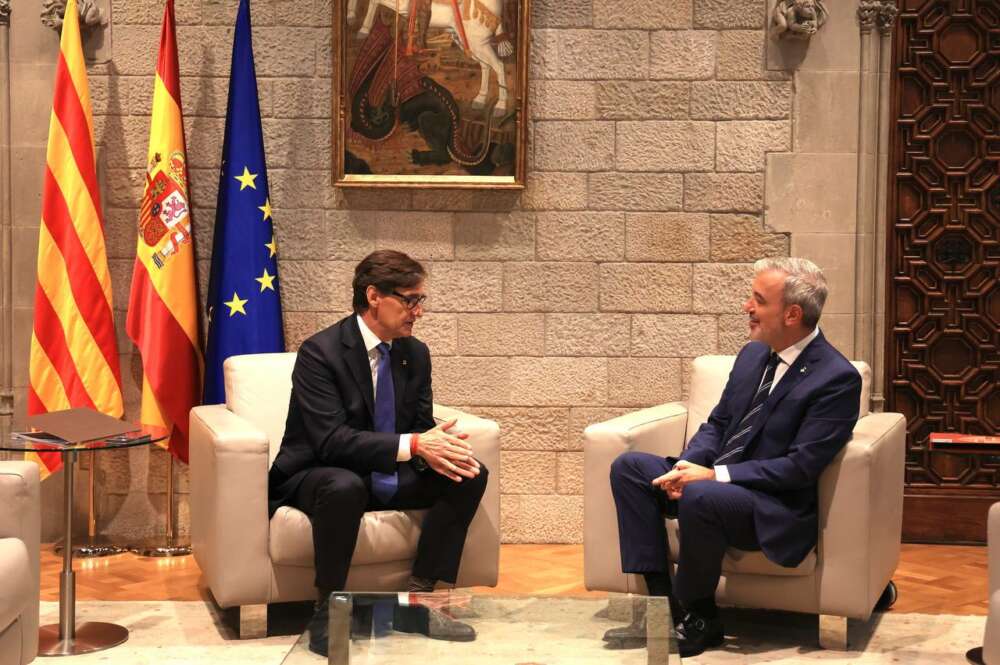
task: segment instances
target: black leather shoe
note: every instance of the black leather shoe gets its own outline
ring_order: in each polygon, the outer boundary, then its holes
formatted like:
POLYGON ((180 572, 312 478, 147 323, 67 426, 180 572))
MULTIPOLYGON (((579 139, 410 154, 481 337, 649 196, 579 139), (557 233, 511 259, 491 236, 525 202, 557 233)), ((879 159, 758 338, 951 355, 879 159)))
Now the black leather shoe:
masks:
POLYGON ((398 607, 394 620, 393 626, 395 630, 401 632, 422 634, 432 639, 460 642, 474 641, 476 637, 476 631, 469 625, 451 618, 441 611, 431 608, 420 606, 409 606, 407 607, 398 607))
MULTIPOLYGON (((642 601, 635 602, 633 606, 633 621, 629 625, 609 629, 603 636, 603 640, 608 643, 607 648, 612 649, 632 649, 646 646, 647 640, 647 620, 646 616, 647 604, 644 598, 642 601)), ((676 626, 683 617, 683 611, 674 598, 670 595, 669 604, 671 609, 672 625, 676 626)))
POLYGON ((328 602, 325 601, 321 602, 317 602, 314 608, 314 613, 308 624, 307 629, 309 636, 308 648, 312 652, 325 657, 328 656, 329 638, 329 621, 328 602))
POLYGON ((641 616, 628 625, 612 628, 606 631, 602 639, 608 643, 606 648, 613 649, 630 649, 641 648, 645 646, 647 641, 647 623, 644 609, 641 616))
POLYGON ((689 611, 676 628, 678 650, 681 657, 686 658, 698 655, 707 649, 722 645, 724 641, 724 636, 722 623, 718 618, 708 619, 689 611))

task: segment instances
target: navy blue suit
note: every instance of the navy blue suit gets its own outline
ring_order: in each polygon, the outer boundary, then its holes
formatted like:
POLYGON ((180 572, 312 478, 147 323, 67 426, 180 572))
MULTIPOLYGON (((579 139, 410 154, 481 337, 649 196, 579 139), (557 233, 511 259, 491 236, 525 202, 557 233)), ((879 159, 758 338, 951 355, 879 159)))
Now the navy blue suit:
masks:
MULTIPOLYGON (((741 456, 726 462, 731 482, 704 481, 688 484, 678 502, 668 501, 664 492, 648 484, 652 479, 667 472, 677 460, 640 453, 623 453, 612 466, 611 481, 618 511, 623 572, 665 572, 668 568, 663 512, 676 512, 680 521, 681 544, 675 591, 682 603, 711 596, 717 584, 726 547, 762 551, 769 560, 786 567, 796 567, 816 545, 818 531, 817 510, 817 482, 821 473, 849 440, 859 413, 861 378, 856 369, 819 333, 787 370, 766 400, 741 456)), ((766 344, 751 341, 739 352, 719 402, 679 458, 710 468, 747 411, 758 388, 771 350, 766 344)))

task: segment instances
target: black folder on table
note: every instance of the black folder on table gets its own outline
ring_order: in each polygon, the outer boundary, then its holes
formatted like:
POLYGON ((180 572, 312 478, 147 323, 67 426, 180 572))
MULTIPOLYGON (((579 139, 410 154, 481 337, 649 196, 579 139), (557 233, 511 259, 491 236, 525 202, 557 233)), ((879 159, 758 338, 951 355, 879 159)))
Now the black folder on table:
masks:
POLYGON ((135 431, 139 429, 136 425, 98 412, 88 408, 75 408, 30 416, 25 421, 29 427, 52 434, 72 443, 102 439, 135 431))

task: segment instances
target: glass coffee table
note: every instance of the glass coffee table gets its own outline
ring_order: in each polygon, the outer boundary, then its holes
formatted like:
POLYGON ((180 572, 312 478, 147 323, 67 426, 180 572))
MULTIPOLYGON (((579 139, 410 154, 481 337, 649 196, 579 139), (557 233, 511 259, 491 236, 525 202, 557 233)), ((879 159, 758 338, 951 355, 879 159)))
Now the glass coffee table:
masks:
POLYGON ((65 442, 58 444, 28 439, 0 440, 0 451, 57 453, 62 454, 64 486, 64 518, 63 565, 60 575, 59 594, 59 623, 39 627, 38 656, 72 656, 110 648, 127 640, 129 632, 125 627, 108 622, 90 621, 77 624, 75 612, 75 574, 73 568, 73 508, 75 463, 79 453, 115 450, 151 444, 166 439, 169 433, 166 428, 136 424, 134 430, 118 436, 84 441, 65 442))
POLYGON ((618 598, 618 607, 629 613, 646 611, 646 646, 632 649, 612 649, 601 639, 607 629, 628 624, 631 617, 608 619, 609 599, 599 598, 487 595, 464 590, 417 594, 334 592, 325 612, 316 613, 281 665, 379 665, 387 663, 428 663, 432 665, 644 665, 673 665, 681 663, 671 629, 671 618, 667 598, 636 596, 618 598))

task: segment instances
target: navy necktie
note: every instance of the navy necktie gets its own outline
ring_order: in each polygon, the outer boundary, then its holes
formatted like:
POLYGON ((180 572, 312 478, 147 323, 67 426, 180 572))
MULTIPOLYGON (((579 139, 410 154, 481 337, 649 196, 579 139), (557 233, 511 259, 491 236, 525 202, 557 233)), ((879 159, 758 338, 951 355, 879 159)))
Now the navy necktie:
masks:
POLYGON ((749 440, 749 436, 761 414, 764 404, 769 396, 777 367, 781 360, 777 354, 772 352, 766 365, 760 385, 748 410, 741 420, 736 432, 730 437, 718 458, 714 461, 714 466, 726 461, 730 463, 739 462, 742 458, 742 454, 749 440))
MULTIPOLYGON (((377 347, 379 356, 376 373, 377 378, 375 394, 374 415, 374 426, 376 432, 396 433, 394 388, 390 357, 390 345, 382 341, 377 347)), ((372 492, 383 504, 388 503, 396 493, 398 488, 398 475, 396 471, 390 474, 372 472, 372 492)))

